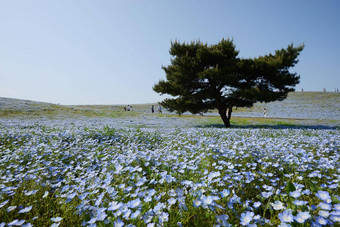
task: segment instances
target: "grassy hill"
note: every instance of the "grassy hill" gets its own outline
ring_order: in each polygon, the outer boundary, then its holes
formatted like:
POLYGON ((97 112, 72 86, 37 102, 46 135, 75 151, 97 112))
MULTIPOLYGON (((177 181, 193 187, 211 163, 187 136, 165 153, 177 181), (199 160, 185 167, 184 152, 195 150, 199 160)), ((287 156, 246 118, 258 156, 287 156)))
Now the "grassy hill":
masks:
POLYGON ((289 93, 288 98, 280 102, 279 101, 268 103, 256 103, 253 108, 248 109, 242 108, 236 111, 238 116, 259 117, 263 117, 263 108, 267 109, 269 117, 280 118, 308 119, 319 119, 340 120, 340 93, 328 92, 296 92, 292 93, 289 93))
MULTIPOLYGON (((295 92, 289 94, 286 100, 280 102, 264 103, 257 103, 251 108, 239 108, 234 110, 231 123, 241 125, 251 125, 255 124, 274 125, 280 124, 284 125, 295 124, 303 124, 340 126, 340 93, 336 93, 328 92, 324 93, 320 92, 295 92), (263 108, 267 108, 269 119, 263 119, 263 108)), ((83 117, 97 118, 134 119, 144 119, 147 123, 154 122, 159 118, 179 119, 174 113, 170 113, 163 109, 163 114, 151 114, 151 106, 155 105, 155 110, 157 110, 157 104, 138 104, 133 105, 133 111, 124 111, 124 105, 60 105, 48 103, 17 99, 7 98, 0 98, 0 118, 14 118, 18 117, 25 118, 39 118, 44 117, 56 119, 71 118, 85 118, 83 117)), ((215 111, 211 111, 203 117, 186 114, 179 118, 183 121, 187 121, 191 124, 201 123, 205 125, 220 125, 220 119, 215 111)))

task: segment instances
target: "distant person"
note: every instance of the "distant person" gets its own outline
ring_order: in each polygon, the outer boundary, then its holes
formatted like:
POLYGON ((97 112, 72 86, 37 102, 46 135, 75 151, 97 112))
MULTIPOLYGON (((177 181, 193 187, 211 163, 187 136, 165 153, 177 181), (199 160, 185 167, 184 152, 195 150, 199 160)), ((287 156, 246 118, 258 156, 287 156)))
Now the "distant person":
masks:
POLYGON ((327 89, 323 88, 323 92, 326 92, 326 90, 327 89))
POLYGON ((162 114, 162 107, 160 105, 159 108, 158 112, 162 114))
POLYGON ((264 110, 264 118, 267 118, 267 111, 265 107, 264 110))
POLYGON ((304 92, 304 89, 302 87, 301 91, 304 92))
POLYGON ((131 105, 130 107, 130 111, 133 111, 133 107, 131 105))
POLYGON ((152 113, 154 113, 154 105, 152 105, 151 110, 152 113))
POLYGON ((127 110, 128 111, 132 111, 132 106, 128 105, 127 110))
POLYGON ((127 107, 125 105, 124 107, 124 111, 127 111, 127 107))

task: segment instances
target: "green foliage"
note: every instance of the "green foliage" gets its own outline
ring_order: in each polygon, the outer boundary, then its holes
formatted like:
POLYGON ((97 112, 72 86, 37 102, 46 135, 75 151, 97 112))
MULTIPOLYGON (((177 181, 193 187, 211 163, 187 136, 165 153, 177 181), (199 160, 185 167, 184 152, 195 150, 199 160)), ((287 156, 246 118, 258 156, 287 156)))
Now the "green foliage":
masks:
POLYGON ((295 187, 291 181, 290 180, 287 184, 286 189, 287 194, 289 194, 289 193, 294 191, 297 189, 295 187))
POLYGON ((217 109, 225 125, 229 127, 229 122, 233 107, 252 107, 255 102, 268 102, 285 99, 289 91, 294 91, 294 86, 299 83, 299 76, 295 73, 290 73, 289 68, 294 66, 298 62, 297 58, 304 46, 293 47, 292 43, 285 49, 277 50, 274 55, 271 54, 252 59, 242 59, 238 57, 238 52, 232 40, 223 40, 218 43, 213 45, 209 45, 198 42, 184 43, 172 42, 170 52, 173 57, 170 65, 166 67, 162 67, 166 74, 166 80, 162 80, 155 84, 153 88, 157 93, 164 94, 168 94, 176 98, 168 98, 161 102, 162 105, 171 111, 176 111, 179 115, 187 111, 195 114, 209 111, 207 110, 217 109))

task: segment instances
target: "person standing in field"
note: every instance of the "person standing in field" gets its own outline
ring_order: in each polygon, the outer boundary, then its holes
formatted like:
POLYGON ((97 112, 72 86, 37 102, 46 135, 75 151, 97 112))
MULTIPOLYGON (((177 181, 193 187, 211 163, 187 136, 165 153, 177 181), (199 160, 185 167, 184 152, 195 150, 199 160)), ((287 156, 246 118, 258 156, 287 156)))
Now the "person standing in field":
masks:
POLYGON ((267 118, 267 111, 265 107, 264 110, 264 118, 267 118))
POLYGON ((162 113, 162 108, 163 107, 159 106, 159 111, 158 109, 159 113, 162 113))
POLYGON ((152 113, 154 113, 154 105, 152 105, 151 110, 152 113))

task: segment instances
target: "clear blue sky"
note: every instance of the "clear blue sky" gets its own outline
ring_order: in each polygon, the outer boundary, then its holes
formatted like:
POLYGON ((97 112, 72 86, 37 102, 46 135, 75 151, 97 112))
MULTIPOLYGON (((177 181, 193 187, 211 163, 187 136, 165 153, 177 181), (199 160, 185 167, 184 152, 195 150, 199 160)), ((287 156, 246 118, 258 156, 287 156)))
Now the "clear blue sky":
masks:
POLYGON ((57 0, 53 1, 37 0, 0 0, 0 97, 9 97, 64 104, 126 104, 149 103, 160 101, 164 98, 152 90, 152 86, 161 79, 166 78, 161 66, 170 64, 169 44, 176 39, 185 42, 196 40, 213 44, 224 38, 232 38, 240 52, 239 57, 255 57, 273 52, 292 43, 299 45, 305 42, 305 48, 299 57, 300 61, 291 71, 301 74, 301 81, 295 90, 320 91, 324 88, 331 91, 340 86, 340 0, 284 0, 280 1, 268 0, 222 0, 207 1, 191 0, 97 0, 57 0))

